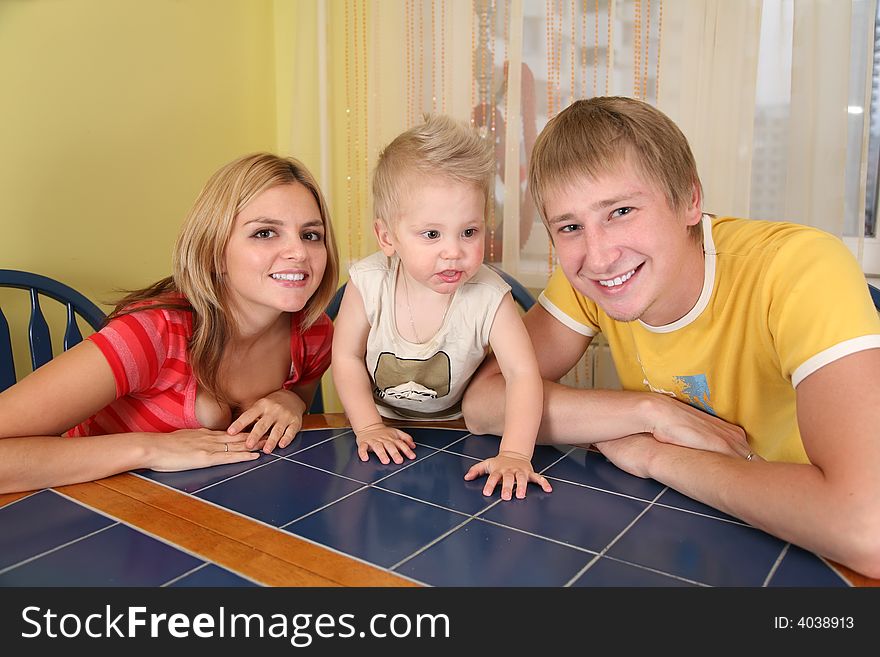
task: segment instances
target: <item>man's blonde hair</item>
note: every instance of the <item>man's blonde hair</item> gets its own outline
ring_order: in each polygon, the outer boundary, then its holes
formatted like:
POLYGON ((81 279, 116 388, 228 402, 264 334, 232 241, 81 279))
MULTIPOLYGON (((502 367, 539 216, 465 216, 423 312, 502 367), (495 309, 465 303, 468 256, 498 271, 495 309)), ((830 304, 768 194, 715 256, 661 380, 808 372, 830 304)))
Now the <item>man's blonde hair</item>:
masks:
POLYGON ((474 185, 488 200, 495 168, 493 145, 466 124, 445 115, 426 115, 422 123, 400 134, 380 153, 373 177, 372 185, 375 217, 383 222, 387 228, 392 229, 403 197, 408 189, 414 185, 413 177, 434 176, 474 185))
MULTIPOLYGON (((642 101, 624 97, 596 97, 576 101, 548 122, 535 143, 529 167, 529 185, 542 218, 547 221, 543 198, 548 190, 571 184, 578 177, 595 178, 613 171, 628 158, 636 167, 639 173, 662 190, 671 208, 680 212, 689 206, 695 187, 702 199, 702 188, 694 158, 685 136, 672 120, 654 107, 642 101)), ((690 231, 696 240, 702 237, 701 224, 697 223, 690 231)))

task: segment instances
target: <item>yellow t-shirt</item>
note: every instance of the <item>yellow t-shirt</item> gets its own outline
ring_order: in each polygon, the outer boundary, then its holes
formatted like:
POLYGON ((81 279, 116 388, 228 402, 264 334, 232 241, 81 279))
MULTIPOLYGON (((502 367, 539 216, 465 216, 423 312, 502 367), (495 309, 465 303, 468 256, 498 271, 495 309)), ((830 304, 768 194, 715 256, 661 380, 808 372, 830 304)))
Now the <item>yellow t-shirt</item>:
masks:
POLYGON ((600 332, 606 335, 623 389, 666 393, 744 428, 752 449, 767 460, 809 463, 797 426, 795 388, 803 379, 826 364, 851 353, 880 346, 880 323, 860 267, 840 239, 814 228, 789 223, 703 216, 705 264, 703 289, 695 307, 677 322, 656 328, 640 321, 618 322, 607 316, 596 304, 573 289, 560 268, 556 270, 538 302, 559 321, 581 334, 592 336, 600 332))

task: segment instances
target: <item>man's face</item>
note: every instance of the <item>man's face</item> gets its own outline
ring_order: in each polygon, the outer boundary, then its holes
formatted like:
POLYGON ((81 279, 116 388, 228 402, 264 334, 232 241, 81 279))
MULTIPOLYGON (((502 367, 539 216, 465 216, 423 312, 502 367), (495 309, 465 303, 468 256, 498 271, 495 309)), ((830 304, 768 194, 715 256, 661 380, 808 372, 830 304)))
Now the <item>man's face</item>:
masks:
POLYGON ((688 234, 688 228, 701 220, 700 199, 696 192, 684 211, 673 211, 664 194, 655 184, 645 179, 626 159, 622 164, 594 179, 579 175, 571 183, 548 190, 544 197, 548 228, 564 273, 575 289, 594 301, 611 317, 619 321, 641 320, 649 325, 662 326, 680 319, 695 305, 702 288, 704 273, 702 247, 688 234))

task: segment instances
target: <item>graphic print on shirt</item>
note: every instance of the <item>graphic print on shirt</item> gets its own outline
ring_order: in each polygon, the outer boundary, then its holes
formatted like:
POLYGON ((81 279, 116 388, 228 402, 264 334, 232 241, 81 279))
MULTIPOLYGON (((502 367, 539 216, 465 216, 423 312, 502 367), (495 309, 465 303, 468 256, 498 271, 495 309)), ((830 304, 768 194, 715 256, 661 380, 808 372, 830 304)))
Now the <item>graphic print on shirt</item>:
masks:
POLYGON ((675 376, 674 379, 681 384, 680 395, 690 405, 705 411, 713 415, 718 416, 711 404, 711 394, 709 388, 708 382, 704 374, 697 375, 675 376))
POLYGON ((374 386, 374 393, 378 399, 386 398, 420 402, 445 396, 449 393, 451 381, 450 357, 441 350, 428 359, 402 359, 389 352, 383 352, 379 356, 373 376, 374 386))

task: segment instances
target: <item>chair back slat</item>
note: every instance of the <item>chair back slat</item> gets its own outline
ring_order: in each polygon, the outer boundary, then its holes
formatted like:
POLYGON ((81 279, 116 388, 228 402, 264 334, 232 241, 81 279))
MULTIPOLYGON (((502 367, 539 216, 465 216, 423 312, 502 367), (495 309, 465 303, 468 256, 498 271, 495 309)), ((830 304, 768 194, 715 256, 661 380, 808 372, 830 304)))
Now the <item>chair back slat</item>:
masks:
POLYGON ((67 309, 67 318, 63 343, 63 348, 65 351, 71 347, 81 342, 83 338, 78 326, 74 308, 72 304, 68 303, 66 307, 67 309))
POLYGON ((12 347, 10 332, 7 319, 0 308, 0 392, 1 392, 16 382, 16 378, 12 347))
MULTIPOLYGON (((27 291, 30 297, 29 342, 32 366, 35 370, 53 358, 49 327, 40 305, 40 295, 63 304, 66 308, 67 316, 63 344, 64 350, 77 344, 83 339, 76 317, 83 318, 95 331, 100 330, 105 320, 105 314, 100 308, 76 290, 54 279, 38 274, 18 270, 0 269, 0 287, 18 288, 27 291)), ((0 391, 12 385, 16 380, 9 326, 6 318, 0 309, 0 391)))
POLYGON ((31 309, 29 328, 29 338, 33 369, 35 370, 52 359, 53 355, 48 325, 42 312, 39 301, 39 295, 35 289, 30 289, 31 309))

